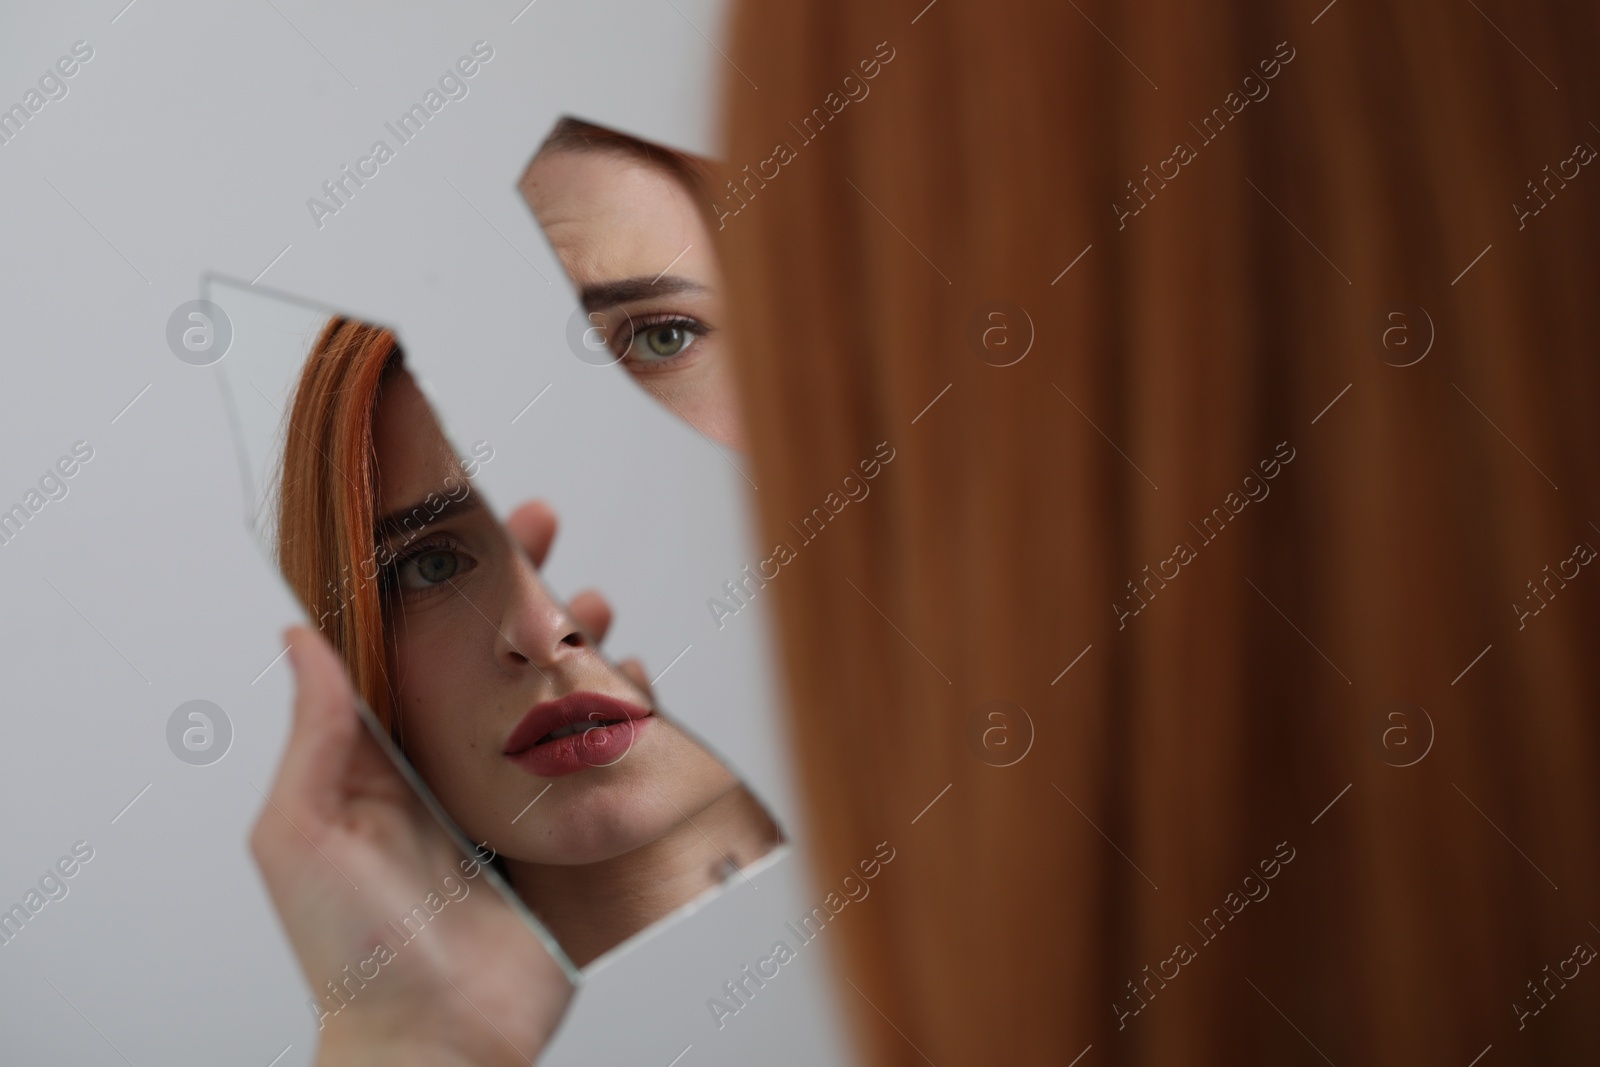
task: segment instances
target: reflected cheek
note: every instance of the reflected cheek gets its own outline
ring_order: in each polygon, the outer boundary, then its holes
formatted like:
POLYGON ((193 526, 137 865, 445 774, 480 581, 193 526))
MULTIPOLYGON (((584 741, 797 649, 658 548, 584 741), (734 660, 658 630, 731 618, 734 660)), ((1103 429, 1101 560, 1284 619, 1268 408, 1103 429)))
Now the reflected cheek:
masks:
POLYGON ((665 729, 660 730, 653 753, 661 763, 641 762, 641 770, 647 769, 654 771, 661 767, 671 767, 671 784, 696 806, 707 803, 739 784, 738 779, 728 767, 694 741, 671 721, 662 717, 659 724, 665 729))
POLYGON ((464 637, 472 632, 450 612, 438 611, 397 620, 398 634, 390 640, 388 655, 389 684, 399 706, 409 755, 421 766, 433 753, 450 749, 453 738, 446 724, 456 723, 455 735, 461 734, 467 707, 484 695, 486 689, 473 668, 489 651, 467 647, 464 637))
POLYGON ((741 452, 745 451, 745 444, 743 428, 731 382, 719 379, 708 398, 703 417, 699 426, 708 436, 722 444, 741 452))
POLYGON ((494 707, 480 681, 460 666, 471 659, 453 654, 452 649, 415 632, 407 640, 396 643, 390 654, 390 683, 395 694, 401 740, 405 754, 428 787, 465 828, 477 833, 487 813, 493 811, 498 780, 492 771, 502 759, 484 725, 482 711, 494 707))
POLYGON ((696 364, 673 370, 633 373, 640 385, 654 398, 712 440, 737 450, 744 450, 744 439, 733 382, 722 362, 709 353, 707 358, 702 358, 696 364))

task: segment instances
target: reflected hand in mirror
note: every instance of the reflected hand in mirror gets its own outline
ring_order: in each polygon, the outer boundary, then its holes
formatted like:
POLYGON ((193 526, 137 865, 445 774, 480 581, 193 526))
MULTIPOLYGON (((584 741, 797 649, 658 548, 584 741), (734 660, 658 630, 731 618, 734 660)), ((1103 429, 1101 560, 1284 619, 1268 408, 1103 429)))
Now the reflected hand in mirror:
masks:
POLYGON ((576 967, 586 966, 654 923, 736 877, 782 842, 781 833, 760 803, 717 758, 659 710, 639 667, 611 665, 597 647, 611 618, 608 604, 592 592, 564 607, 537 574, 555 534, 555 516, 540 504, 525 505, 502 527, 471 480, 494 450, 480 441, 463 459, 449 443, 389 330, 324 314, 324 324, 295 378, 280 428, 271 547, 286 580, 349 671, 355 691, 460 834, 492 851, 495 869, 576 967))
POLYGON ((578 293, 581 304, 625 370, 655 398, 714 441, 741 449, 742 435, 724 336, 718 329, 724 318, 720 275, 705 209, 712 179, 708 165, 696 157, 570 118, 560 121, 522 177, 519 187, 578 293))

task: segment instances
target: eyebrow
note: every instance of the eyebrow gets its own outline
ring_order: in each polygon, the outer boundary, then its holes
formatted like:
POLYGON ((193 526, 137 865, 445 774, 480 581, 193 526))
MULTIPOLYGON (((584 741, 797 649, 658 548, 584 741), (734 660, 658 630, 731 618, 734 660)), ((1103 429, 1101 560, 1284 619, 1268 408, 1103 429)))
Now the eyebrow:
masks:
POLYGON ((580 299, 585 311, 597 311, 623 304, 659 296, 680 293, 704 293, 707 287, 690 279, 673 275, 663 275, 655 278, 637 277, 604 281, 585 286, 580 290, 580 299))
POLYGON ((429 527, 484 508, 484 503, 476 492, 471 492, 458 499, 447 499, 443 506, 435 512, 428 503, 429 499, 446 495, 436 489, 416 503, 394 511, 377 520, 373 527, 375 540, 384 541, 404 535, 410 540, 429 527))

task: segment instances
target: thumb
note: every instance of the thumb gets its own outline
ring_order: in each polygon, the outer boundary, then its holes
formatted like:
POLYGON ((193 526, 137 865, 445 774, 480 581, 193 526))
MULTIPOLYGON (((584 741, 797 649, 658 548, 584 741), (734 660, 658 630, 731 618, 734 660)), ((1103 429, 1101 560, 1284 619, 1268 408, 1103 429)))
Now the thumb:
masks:
POLYGON ((618 666, 624 676, 634 683, 650 701, 654 706, 654 696, 649 678, 641 661, 635 658, 630 658, 620 662, 618 666))
POLYGON ((586 590, 576 595, 568 602, 567 613, 592 639, 597 644, 603 642, 613 619, 613 610, 603 595, 593 590, 586 590))
POLYGON ((517 508, 507 517, 506 525, 512 537, 528 556, 536 569, 542 568, 556 534, 558 524, 557 513, 542 501, 528 501, 517 508))
POLYGON ((354 694, 342 662, 324 636, 300 625, 288 630, 289 657, 297 682, 290 735, 273 789, 273 801, 297 824, 302 814, 313 822, 330 818, 340 803, 344 775, 363 728, 356 711, 354 694))

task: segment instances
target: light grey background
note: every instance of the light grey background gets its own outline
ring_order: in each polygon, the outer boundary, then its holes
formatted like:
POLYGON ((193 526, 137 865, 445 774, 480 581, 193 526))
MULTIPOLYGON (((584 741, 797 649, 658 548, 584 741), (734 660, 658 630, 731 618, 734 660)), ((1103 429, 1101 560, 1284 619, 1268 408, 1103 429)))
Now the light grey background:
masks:
MULTIPOLYGON (((257 0, 236 4, 115 0, 9 9, 0 18, 0 107, 16 102, 79 39, 95 55, 0 153, 0 306, 5 362, 0 402, 0 510, 12 506, 80 439, 95 455, 0 553, 5 702, 0 760, 0 907, 10 907, 79 839, 96 855, 0 954, 0 1041, 6 1063, 73 1064, 309 1064, 315 1042, 307 992, 244 846, 285 737, 291 689, 278 635, 300 613, 246 531, 240 469, 214 369, 184 365, 165 346, 166 318, 213 271, 398 327, 455 440, 495 444, 479 482, 500 511, 530 496, 550 500, 564 522, 547 575, 559 593, 599 586, 618 608, 609 651, 640 656, 656 671, 692 645, 657 686, 664 705, 741 771, 795 837, 803 839, 779 732, 760 600, 717 631, 704 602, 759 553, 749 543, 742 496, 753 491, 729 459, 643 396, 617 368, 586 367, 564 344, 573 295, 513 185, 532 150, 560 114, 571 113, 690 149, 709 153, 715 90, 727 67, 703 35, 719 33, 721 6, 708 0, 451 4, 449 10, 257 0), (386 132, 479 39, 495 56, 337 215, 314 224, 305 201, 386 132), (232 751, 210 767, 185 766, 166 748, 165 721, 181 702, 215 700, 233 721, 232 751)), ((599 970, 580 993, 547 1063, 668 1064, 715 1064, 846 1062, 823 939, 812 944, 719 1032, 705 1003, 815 903, 798 851, 599 970)))

